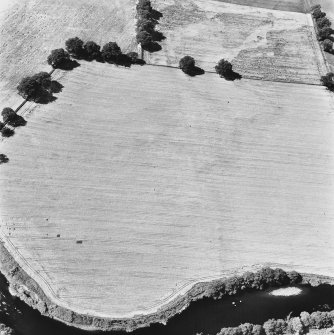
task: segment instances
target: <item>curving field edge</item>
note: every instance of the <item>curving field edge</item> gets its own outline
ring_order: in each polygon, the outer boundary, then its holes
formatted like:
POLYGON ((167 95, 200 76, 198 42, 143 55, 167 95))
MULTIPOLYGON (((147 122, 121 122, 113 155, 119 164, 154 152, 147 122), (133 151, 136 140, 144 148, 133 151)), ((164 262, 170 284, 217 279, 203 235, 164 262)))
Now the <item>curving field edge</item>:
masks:
MULTIPOLYGON (((255 271, 264 266, 276 267, 280 267, 287 270, 293 270, 289 266, 281 264, 257 264, 250 267, 244 267, 230 270, 218 278, 199 278, 182 286, 179 290, 161 302, 160 306, 155 306, 155 310, 135 313, 132 317, 116 318, 96 315, 82 314, 64 307, 44 278, 39 278, 45 283, 48 290, 43 289, 34 278, 34 275, 29 275, 23 268, 12 253, 13 251, 8 251, 2 236, 0 239, 0 271, 6 278, 9 283, 10 293, 17 296, 31 307, 38 310, 41 314, 52 318, 74 327, 87 330, 120 331, 133 331, 139 328, 147 327, 154 323, 161 323, 165 324, 170 318, 186 309, 192 301, 200 300, 207 292, 209 285, 212 293, 216 292, 214 288, 219 286, 220 282, 230 276, 244 273, 246 271, 255 271)), ((334 284, 334 277, 324 276, 316 274, 302 273, 303 279, 303 283, 309 283, 314 286, 318 285, 322 283, 334 284)), ((36 276, 41 277, 37 272, 36 276)), ((18 253, 16 256, 21 258, 18 253)))

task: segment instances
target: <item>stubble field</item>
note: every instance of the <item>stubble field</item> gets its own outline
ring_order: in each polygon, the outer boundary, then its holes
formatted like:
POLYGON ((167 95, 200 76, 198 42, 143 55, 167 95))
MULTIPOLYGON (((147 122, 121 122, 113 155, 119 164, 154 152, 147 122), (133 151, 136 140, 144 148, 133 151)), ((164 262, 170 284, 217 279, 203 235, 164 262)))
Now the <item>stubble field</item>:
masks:
POLYGON ((161 42, 162 50, 153 54, 146 54, 145 56, 149 63, 163 65, 178 66, 179 60, 186 55, 193 56, 200 67, 207 71, 214 71, 214 67, 221 58, 227 59, 233 63, 235 70, 245 77, 260 79, 315 84, 319 84, 319 77, 327 72, 315 34, 310 14, 297 13, 244 6, 215 1, 193 0, 170 0, 164 1, 154 0, 155 7, 164 14, 158 28, 167 38, 161 42))
MULTIPOLYGON (((65 86, 60 99, 49 105, 35 107, 28 118, 28 126, 18 130, 16 136, 1 143, 1 151, 10 157, 10 163, 1 166, 0 184, 1 232, 8 246, 10 241, 35 271, 32 275, 40 284, 46 283, 52 288, 59 303, 76 311, 111 316, 129 316, 139 312, 146 312, 164 303, 166 299, 185 285, 203 278, 217 277, 229 269, 257 263, 281 263, 296 270, 331 275, 334 271, 333 233, 334 131, 333 104, 328 92, 319 86, 254 81, 226 82, 213 73, 191 79, 178 70, 147 66, 127 69, 87 62, 67 75, 58 70, 55 77, 65 86)), ((26 270, 28 265, 18 258, 26 270)))

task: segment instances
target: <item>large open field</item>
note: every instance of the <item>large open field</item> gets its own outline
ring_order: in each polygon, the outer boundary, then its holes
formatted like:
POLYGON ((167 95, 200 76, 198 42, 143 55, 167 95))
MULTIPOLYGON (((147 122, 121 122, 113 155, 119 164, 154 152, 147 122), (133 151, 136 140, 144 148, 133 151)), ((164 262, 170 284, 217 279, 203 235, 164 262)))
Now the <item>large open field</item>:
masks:
POLYGON ((41 278, 53 289, 61 304, 77 311, 113 316, 130 315, 157 306, 186 283, 221 274, 230 268, 264 262, 281 263, 297 270, 331 275, 334 271, 333 229, 334 209, 334 128, 333 103, 328 92, 320 86, 252 81, 226 82, 213 73, 190 79, 179 70, 148 66, 126 69, 98 63, 83 63, 81 67, 63 76, 59 70, 55 75, 65 87, 58 100, 46 106, 35 107, 28 117, 28 126, 18 130, 16 136, 1 143, 1 151, 9 156, 11 162, 1 166, 0 182, 1 234, 15 246, 27 263, 18 258, 24 269, 45 286, 41 278), (38 273, 29 270, 28 265, 38 273))
POLYGON ((0 91, 0 106, 10 106, 16 103, 14 92, 17 85, 22 77, 41 71, 51 70, 47 64, 46 59, 52 49, 63 47, 67 38, 77 36, 85 40, 93 40, 102 45, 110 41, 117 41, 124 51, 136 50, 135 37, 135 0, 23 0, 16 0, 8 1, 1 0, 0 9, 0 91))
POLYGON ((198 65, 208 71, 214 71, 214 67, 221 58, 229 59, 241 75, 261 79, 318 84, 320 76, 327 73, 315 34, 310 14, 296 13, 237 5, 214 1, 194 0, 170 0, 164 1, 154 0, 155 5, 164 15, 160 22, 159 28, 167 38, 161 44, 163 50, 150 55, 146 54, 146 58, 151 63, 178 66, 179 59, 186 55, 192 56, 198 61, 198 65))

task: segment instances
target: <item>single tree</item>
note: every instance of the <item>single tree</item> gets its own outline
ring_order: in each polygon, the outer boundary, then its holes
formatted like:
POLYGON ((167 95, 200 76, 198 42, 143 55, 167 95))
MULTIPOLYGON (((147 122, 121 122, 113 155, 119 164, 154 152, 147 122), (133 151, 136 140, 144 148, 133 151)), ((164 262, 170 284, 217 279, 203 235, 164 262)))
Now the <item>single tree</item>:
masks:
POLYGON ((84 48, 83 50, 83 47, 84 43, 80 38, 76 37, 68 39, 65 43, 66 49, 70 54, 75 56, 77 57, 82 56, 84 48))
POLYGON ((131 52, 127 53, 127 56, 134 65, 138 60, 138 53, 136 52, 131 52))
POLYGON ((326 16, 326 13, 322 12, 320 7, 318 7, 314 9, 312 13, 313 17, 316 19, 318 19, 326 16))
POLYGON ((17 115, 13 109, 8 107, 7 107, 2 110, 1 114, 4 122, 7 123, 15 120, 15 119, 17 115))
POLYGON ((17 85, 18 92, 24 99, 33 100, 34 100, 41 96, 42 90, 40 83, 36 81, 33 77, 24 77, 20 82, 18 86, 17 85))
POLYGON ((189 56, 184 56, 184 57, 180 59, 179 63, 179 67, 184 73, 188 74, 192 72, 194 70, 195 66, 195 60, 193 57, 189 56))
POLYGON ((228 61, 224 59, 221 59, 215 67, 216 73, 220 75, 220 77, 228 77, 233 73, 232 68, 232 64, 228 61))
POLYGON ((137 32, 145 31, 151 34, 152 34, 156 26, 156 22, 155 22, 152 20, 144 18, 140 18, 137 22, 137 32))
POLYGON ((324 76, 321 77, 321 81, 323 85, 323 86, 327 87, 328 90, 333 91, 334 91, 334 73, 330 72, 331 73, 328 73, 324 76))
POLYGON ((138 33, 136 37, 138 45, 139 43, 144 48, 148 47, 153 43, 153 39, 151 34, 146 31, 142 31, 138 32, 138 33))
POLYGON ((318 30, 318 39, 321 40, 330 39, 332 34, 334 33, 334 30, 330 27, 325 27, 318 30))
POLYGON ((88 58, 89 59, 93 60, 94 59, 99 59, 99 58, 101 54, 100 49, 101 49, 100 45, 99 45, 93 41, 89 41, 85 43, 84 47, 85 53, 88 58))
POLYGON ((122 52, 120 48, 117 44, 116 42, 109 42, 103 46, 101 54, 102 54, 103 59, 107 62, 117 62, 120 58, 122 56, 122 52))
POLYGON ((5 137, 10 137, 14 135, 14 130, 11 129, 7 127, 3 127, 1 131, 2 136, 5 137))
POLYGON ((70 54, 63 49, 61 47, 60 49, 56 49, 51 51, 51 53, 48 57, 47 60, 48 64, 55 68, 59 67, 63 65, 70 60, 70 54))
POLYGON ((324 39, 323 45, 324 51, 328 52, 332 52, 333 50, 333 42, 331 40, 327 39, 325 41, 324 39))
POLYGON ((325 27, 329 27, 331 26, 331 22, 327 17, 323 17, 321 18, 320 18, 316 20, 317 26, 320 30, 321 29, 325 27))
POLYGON ((51 82, 52 82, 50 73, 44 72, 40 72, 30 77, 34 80, 40 85, 42 89, 49 90, 50 90, 51 86, 51 82))

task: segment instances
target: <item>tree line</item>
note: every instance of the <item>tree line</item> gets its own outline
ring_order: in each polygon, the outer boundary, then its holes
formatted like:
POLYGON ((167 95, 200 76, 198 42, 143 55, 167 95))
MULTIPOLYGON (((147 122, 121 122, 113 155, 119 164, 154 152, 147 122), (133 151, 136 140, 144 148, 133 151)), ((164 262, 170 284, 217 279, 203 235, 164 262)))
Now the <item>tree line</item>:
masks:
POLYGON ((232 327, 222 328, 217 335, 282 335, 286 334, 303 335, 308 333, 312 329, 324 329, 334 327, 334 311, 325 312, 317 311, 312 313, 302 312, 298 317, 288 317, 286 320, 282 319, 269 319, 262 325, 255 325, 250 323, 246 323, 236 327, 232 327))

